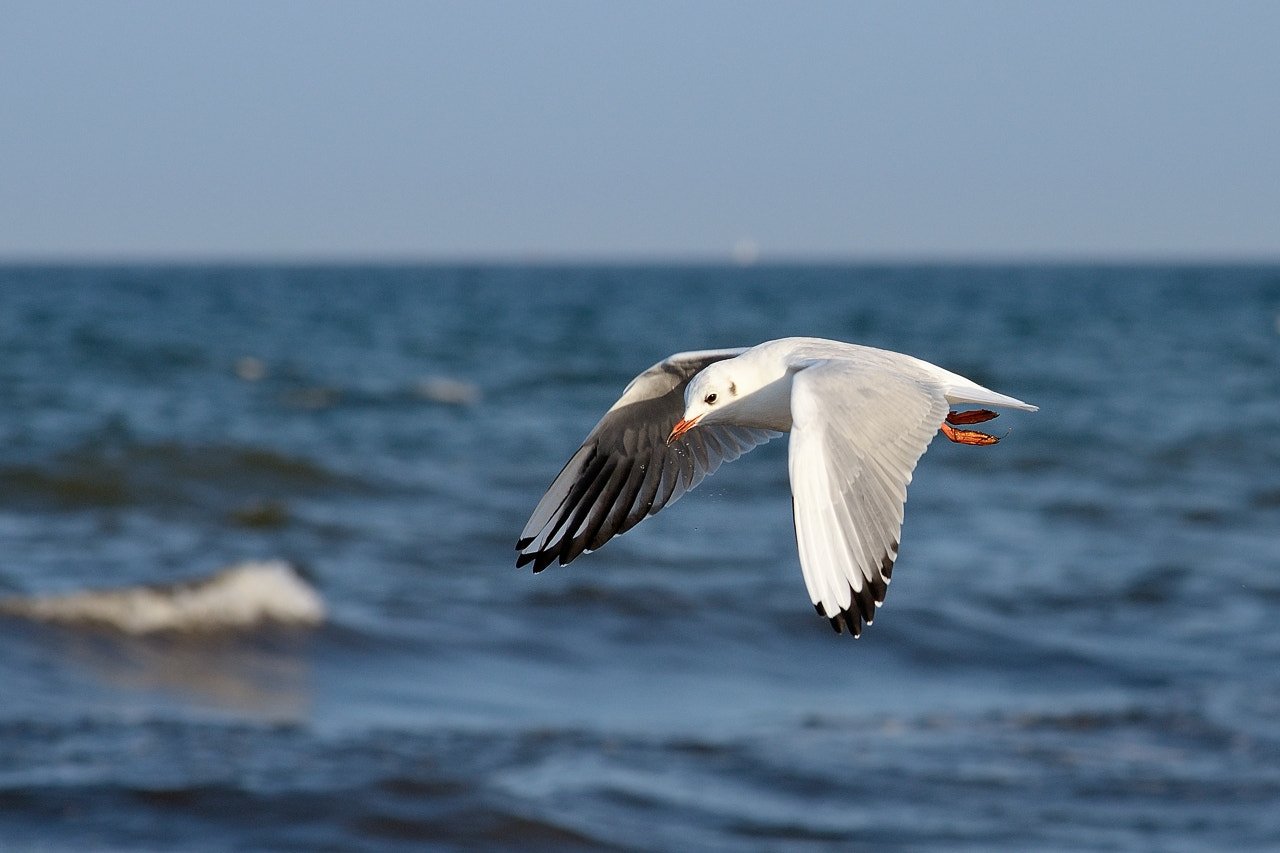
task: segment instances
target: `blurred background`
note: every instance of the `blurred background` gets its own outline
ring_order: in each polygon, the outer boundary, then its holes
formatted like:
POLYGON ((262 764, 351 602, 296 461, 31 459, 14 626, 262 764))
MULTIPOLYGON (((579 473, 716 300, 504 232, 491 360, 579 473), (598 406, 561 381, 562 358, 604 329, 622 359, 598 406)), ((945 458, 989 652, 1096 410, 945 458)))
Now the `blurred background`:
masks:
POLYGON ((6 24, 0 36, 0 257, 19 259, 501 260, 811 260, 1277 259, 1280 187, 1272 142, 1280 136, 1280 64, 1274 55, 1280 15, 1271 3, 1139 2, 812 3, 799 9, 764 3, 443 3, 233 2, 0 3, 6 24))
POLYGON ((1277 164, 1280 11, 1265 3, 448 4, 0 2, 0 630, 0 848, 7 850, 974 850, 1272 850, 1280 847, 1280 168, 1277 164), (914 475, 894 582, 873 626, 858 640, 836 636, 808 603, 794 549, 784 438, 761 447, 601 551, 536 576, 514 568, 514 541, 546 486, 633 375, 676 350, 747 345, 786 335, 819 335, 912 353, 1042 408, 999 418, 995 448, 934 443, 914 475))

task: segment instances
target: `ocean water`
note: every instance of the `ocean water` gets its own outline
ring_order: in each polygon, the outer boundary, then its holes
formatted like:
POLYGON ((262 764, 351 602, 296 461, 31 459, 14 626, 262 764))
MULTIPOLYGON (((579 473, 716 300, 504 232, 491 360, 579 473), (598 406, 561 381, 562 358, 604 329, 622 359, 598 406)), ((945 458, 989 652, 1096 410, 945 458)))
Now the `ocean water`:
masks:
POLYGON ((1079 851, 1280 850, 1280 267, 329 267, 0 268, 0 599, 0 851, 1079 851), (1005 440, 985 449, 935 441, 915 472, 893 583, 875 622, 858 640, 835 635, 806 599, 792 533, 784 437, 727 466, 678 503, 574 564, 535 575, 514 568, 514 541, 545 487, 631 377, 669 353, 801 334, 843 339, 912 353, 1041 407, 987 424, 1005 440), (286 560, 323 603, 322 618, 221 627, 179 621, 155 632, 50 617, 36 602, 157 597, 188 604, 193 590, 240 611, 295 596, 274 586, 226 586, 227 568, 286 560))

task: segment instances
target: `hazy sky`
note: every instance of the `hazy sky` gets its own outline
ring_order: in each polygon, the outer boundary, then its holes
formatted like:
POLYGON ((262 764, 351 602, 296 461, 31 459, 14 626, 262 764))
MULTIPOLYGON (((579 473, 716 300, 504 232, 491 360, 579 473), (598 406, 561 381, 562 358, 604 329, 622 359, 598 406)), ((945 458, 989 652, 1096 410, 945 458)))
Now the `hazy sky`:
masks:
POLYGON ((1079 2, 480 2, 0 2, 0 259, 186 258, 315 259, 727 259, 734 246, 758 246, 760 259, 1011 258, 1280 258, 1280 2, 1079 2))

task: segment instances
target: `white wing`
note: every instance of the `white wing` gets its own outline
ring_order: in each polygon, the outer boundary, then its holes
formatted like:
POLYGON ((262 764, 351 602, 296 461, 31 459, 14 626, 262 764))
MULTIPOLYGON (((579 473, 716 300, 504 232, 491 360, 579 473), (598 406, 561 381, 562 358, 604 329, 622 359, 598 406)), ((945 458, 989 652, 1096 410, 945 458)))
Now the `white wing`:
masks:
POLYGON ((828 617, 838 632, 845 626, 858 637, 863 623, 871 624, 876 606, 883 601, 897 552, 907 488, 915 466, 949 412, 941 385, 924 376, 913 376, 883 364, 834 359, 817 361, 795 373, 791 395, 793 424, 789 454, 789 466, 799 556, 806 586, 820 615, 828 617))
POLYGON ((638 375, 596 426, 550 486, 517 541, 517 567, 532 562, 535 573, 558 561, 563 566, 585 551, 593 550, 674 501, 726 462, 778 435, 774 432, 728 425, 703 426, 690 431, 669 446, 665 441, 685 410, 684 391, 691 378, 711 363, 736 356, 744 350, 730 349, 676 354, 638 375))

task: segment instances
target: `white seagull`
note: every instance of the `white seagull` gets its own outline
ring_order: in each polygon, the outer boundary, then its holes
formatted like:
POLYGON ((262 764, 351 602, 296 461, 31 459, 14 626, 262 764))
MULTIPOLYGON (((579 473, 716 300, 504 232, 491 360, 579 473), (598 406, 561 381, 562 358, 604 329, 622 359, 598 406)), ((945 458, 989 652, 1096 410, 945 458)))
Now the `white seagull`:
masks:
POLYGON ((634 378, 549 487, 519 537, 517 567, 532 563, 535 573, 558 561, 562 566, 664 508, 720 466, 783 432, 790 432, 789 469, 799 561, 811 602, 839 634, 846 628, 857 638, 884 599, 898 549, 907 488, 915 466, 938 430, 954 442, 976 445, 995 444, 996 436, 956 427, 991 420, 997 413, 984 409, 955 413, 949 405, 961 403, 1036 411, 1037 407, 988 389, 931 363, 900 353, 818 338, 784 338, 745 348, 678 353, 634 378))

